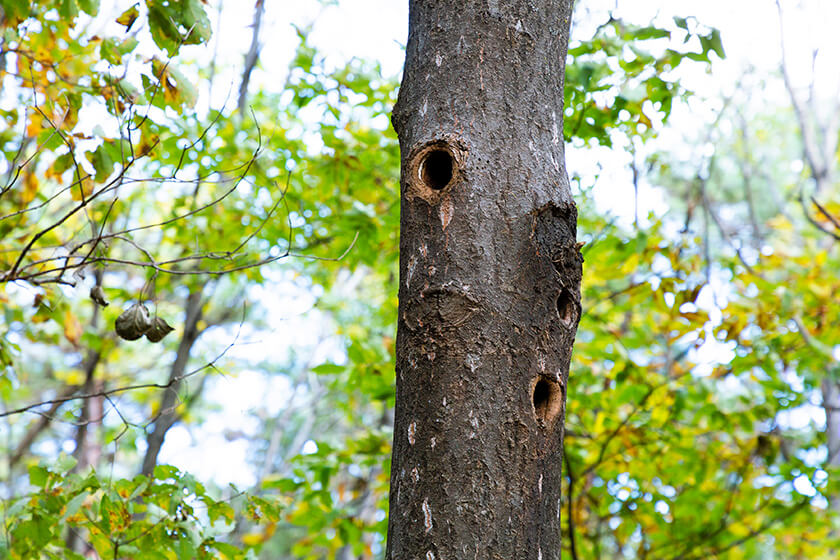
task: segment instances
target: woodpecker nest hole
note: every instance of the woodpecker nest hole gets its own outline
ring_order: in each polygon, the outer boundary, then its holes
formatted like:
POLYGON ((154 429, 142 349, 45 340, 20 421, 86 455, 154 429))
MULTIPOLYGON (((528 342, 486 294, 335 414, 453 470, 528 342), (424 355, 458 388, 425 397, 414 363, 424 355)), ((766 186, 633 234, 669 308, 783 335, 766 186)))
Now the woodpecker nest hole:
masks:
POLYGON ((423 144, 409 157, 407 178, 408 188, 408 194, 410 198, 419 197, 431 204, 437 204, 450 189, 457 183, 460 178, 466 152, 454 143, 444 140, 437 140, 423 144))
POLYGON ((426 154, 420 163, 418 171, 419 177, 425 186, 434 190, 441 190, 447 186, 452 179, 454 162, 452 156, 448 151, 440 149, 434 149, 426 154))
POLYGON ((539 422, 544 425, 551 425, 563 409, 563 394, 560 383, 541 377, 537 377, 532 384, 531 389, 533 409, 536 417, 539 422))
POLYGON ((576 317, 576 308, 573 296, 567 289, 562 288, 556 300, 556 306, 559 318, 562 324, 566 327, 570 327, 574 324, 576 317))

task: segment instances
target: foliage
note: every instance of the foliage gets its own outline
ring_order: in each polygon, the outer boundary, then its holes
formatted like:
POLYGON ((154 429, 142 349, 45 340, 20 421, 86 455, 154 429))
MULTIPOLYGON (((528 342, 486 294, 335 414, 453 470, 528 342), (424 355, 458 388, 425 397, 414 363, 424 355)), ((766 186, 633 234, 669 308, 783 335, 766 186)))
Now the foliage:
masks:
POLYGON ((191 557, 195 549, 205 557, 239 557, 245 551, 215 539, 233 529, 233 511, 215 500, 192 478, 167 467, 134 478, 116 479, 97 475, 103 444, 114 442, 114 459, 128 465, 136 461, 137 441, 153 442, 146 428, 171 425, 186 414, 196 395, 183 392, 188 378, 223 366, 220 355, 189 371, 185 366, 201 333, 241 315, 235 291, 220 308, 210 304, 210 294, 230 292, 237 283, 260 275, 253 268, 290 255, 289 231, 284 222, 264 227, 281 208, 284 188, 265 176, 281 174, 273 164, 260 161, 262 141, 258 124, 232 154, 215 154, 209 142, 232 145, 237 129, 217 110, 204 115, 192 112, 197 93, 187 69, 161 54, 174 57, 182 46, 206 41, 211 31, 203 2, 191 1, 136 4, 110 20, 108 36, 93 35, 90 24, 98 9, 98 2, 3 2, 1 68, 5 108, 0 143, 6 165, 0 199, 0 221, 3 318, 0 322, 0 356, 4 370, 0 384, 5 416, 30 409, 43 415, 37 423, 9 415, 10 437, 21 438, 19 447, 6 449, 11 458, 3 477, 10 496, 22 483, 15 469, 36 439, 53 424, 57 440, 75 439, 75 473, 44 470, 28 458, 30 482, 39 489, 31 499, 15 499, 4 505, 4 544, 15 558, 55 554, 61 542, 72 557, 80 542, 111 558, 138 546, 148 555, 191 557), (158 353, 143 345, 160 341, 172 330, 163 317, 177 318, 183 298, 186 317, 175 342, 167 339, 158 353), (108 531, 114 516, 130 516, 131 525, 108 531), (66 513, 66 506, 79 510, 81 500, 92 514, 77 518, 66 513), (213 528, 220 510, 231 525, 225 532, 213 528), (197 499, 210 510, 209 516, 191 513, 197 499), (184 486, 184 502, 162 498, 184 486), (102 422, 107 411, 117 414, 120 423, 102 422), (131 340, 147 335, 129 348, 114 335, 131 340), (221 279, 220 275, 240 271, 239 278, 221 279), (161 370, 169 369, 169 381, 159 379, 161 370), (185 400, 168 403, 179 392, 185 400), (273 235, 270 245, 258 234, 273 235), (151 316, 142 302, 152 303, 151 316))
POLYGON ((570 395, 567 439, 568 519, 579 558, 616 556, 664 558, 763 558, 789 541, 801 526, 813 527, 813 535, 825 543, 830 525, 824 524, 824 502, 800 491, 806 484, 827 492, 825 469, 793 449, 818 447, 818 433, 811 428, 789 430, 779 418, 803 405, 808 392, 795 390, 776 374, 776 364, 755 368, 754 355, 745 360, 748 345, 730 344, 745 332, 756 302, 733 300, 722 310, 723 322, 712 321, 707 310, 713 287, 705 283, 702 239, 690 236, 675 244, 663 236, 663 223, 655 222, 646 231, 615 236, 616 226, 597 222, 593 225, 613 230, 586 252, 587 273, 600 280, 587 285, 585 314, 581 322, 575 359, 576 389, 570 395), (720 363, 697 360, 711 346, 719 354, 736 356, 720 363))
MULTIPOLYGON (((299 46, 283 87, 253 93, 246 116, 222 108, 197 111, 210 71, 184 62, 190 45, 205 46, 212 31, 203 1, 145 2, 109 16, 108 34, 92 37, 88 24, 99 8, 93 1, 25 2, 2 0, 0 149, 7 164, 0 200, 0 263, 3 315, 0 321, 0 389, 13 460, 6 468, 3 549, 13 558, 80 557, 83 542, 100 557, 201 558, 378 558, 384 550, 391 446, 399 216, 399 147, 387 123, 397 81, 363 60, 334 66, 311 45, 308 28, 297 29, 299 46), (160 465, 135 477, 145 451, 175 423, 196 424, 211 412, 200 402, 204 384, 249 368, 286 381, 289 397, 283 407, 256 409, 250 451, 258 482, 249 492, 209 486, 175 467, 160 465), (282 364, 225 355, 248 333, 261 333, 275 311, 261 303, 258 288, 277 285, 277 278, 291 277, 315 297, 326 352, 299 348, 282 364), (119 341, 112 327, 121 314, 133 309, 132 335, 146 333, 145 306, 176 329, 159 343, 119 341), (29 403, 40 416, 11 414, 29 403), (74 458, 56 455, 71 440, 74 458)), ((761 242, 723 230, 717 238, 691 230, 706 204, 747 217, 737 180, 740 158, 771 162, 777 179, 794 142, 766 147, 735 145, 730 161, 679 162, 666 150, 655 155, 653 181, 685 200, 684 215, 650 216, 632 231, 593 205, 588 184, 576 179, 585 265, 583 310, 568 391, 564 507, 567 555, 573 558, 819 558, 838 545, 826 504, 836 492, 836 474, 825 464, 823 431, 815 420, 796 426, 790 418, 808 408, 840 341, 835 307, 837 256, 824 234, 767 203, 755 215, 761 242)), ((582 148, 652 141, 689 94, 679 82, 680 68, 708 64, 724 54, 720 34, 688 17, 663 27, 635 25, 609 16, 592 37, 572 42, 566 78, 565 139, 582 148)), ((838 201, 824 199, 821 206, 804 204, 813 219, 830 230, 838 201)), ((790 123, 767 113, 746 119, 775 133, 790 123)))
POLYGON ((612 146, 615 132, 622 137, 635 136, 652 130, 655 123, 667 121, 675 101, 689 95, 677 79, 679 67, 687 61, 711 63, 710 55, 714 53, 720 58, 725 57, 719 30, 704 28, 691 18, 674 18, 675 29, 654 26, 638 26, 610 16, 607 21, 597 27, 593 37, 571 42, 566 73, 564 134, 566 141, 597 143, 604 146, 612 146), (684 46, 696 39, 701 51, 684 50, 684 46), (673 48, 672 40, 681 35, 683 40, 681 48, 673 48))
MULTIPOLYGON (((147 558, 246 558, 246 552, 218 539, 233 530, 234 510, 227 502, 213 499, 195 478, 171 466, 159 465, 152 479, 139 475, 131 479, 104 480, 91 473, 86 476, 70 472, 75 463, 71 457, 61 456, 53 467, 33 466, 29 467, 29 480, 33 490, 32 495, 19 497, 9 505, 8 514, 13 520, 6 528, 10 538, 12 558, 85 558, 65 547, 65 532, 87 535, 88 543, 100 558, 142 557, 147 558)), ((268 507, 264 515, 276 519, 277 513, 268 507)))

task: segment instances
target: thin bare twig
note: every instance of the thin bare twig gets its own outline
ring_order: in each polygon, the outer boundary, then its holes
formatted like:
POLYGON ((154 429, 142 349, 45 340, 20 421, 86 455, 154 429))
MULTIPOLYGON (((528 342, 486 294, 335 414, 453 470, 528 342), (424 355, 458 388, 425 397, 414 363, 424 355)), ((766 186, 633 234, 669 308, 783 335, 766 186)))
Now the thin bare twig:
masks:
POLYGON ((106 398, 113 395, 144 389, 160 389, 165 390, 182 381, 197 374, 206 369, 215 367, 215 363, 223 357, 231 349, 236 345, 241 331, 241 323, 240 329, 231 343, 209 362, 176 378, 171 379, 166 383, 148 383, 125 386, 78 395, 69 395, 34 403, 18 408, 0 412, 0 418, 28 412, 40 407, 53 404, 102 397, 106 398))

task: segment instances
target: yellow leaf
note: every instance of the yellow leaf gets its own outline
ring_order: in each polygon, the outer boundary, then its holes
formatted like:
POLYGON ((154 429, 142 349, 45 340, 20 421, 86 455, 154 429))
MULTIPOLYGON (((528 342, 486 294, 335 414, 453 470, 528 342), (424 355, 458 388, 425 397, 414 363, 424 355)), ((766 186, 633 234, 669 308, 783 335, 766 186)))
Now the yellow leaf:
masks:
POLYGON ((255 546, 261 544, 265 539, 262 533, 250 533, 242 536, 242 542, 248 546, 255 546))
POLYGON ((64 334, 68 341, 75 345, 78 345, 82 332, 82 327, 75 315, 68 309, 64 314, 64 334))
POLYGON ((54 164, 45 170, 44 174, 46 179, 55 181, 60 184, 62 183, 62 174, 57 171, 54 164))
POLYGON ((750 528, 744 524, 740 523, 733 523, 729 526, 728 530, 732 535, 740 537, 749 535, 751 532, 750 528))
POLYGON ((767 221, 768 227, 769 225, 772 230, 787 231, 793 229, 791 224, 784 216, 780 215, 767 221))
POLYGON ((126 32, 128 32, 138 17, 139 15, 138 4, 136 4, 121 14, 116 20, 116 22, 126 27, 126 32))
POLYGON ((827 259, 827 252, 823 250, 816 253, 813 257, 813 262, 818 266, 824 265, 827 259))
POLYGON ((39 181, 34 173, 29 173, 25 175, 24 183, 24 187, 22 195, 22 204, 27 205, 34 199, 39 187, 39 181))
POLYGON ((655 424, 659 425, 663 424, 669 420, 670 414, 669 408, 665 406, 657 406, 652 409, 651 415, 651 419, 655 424))
POLYGON ((811 292, 819 298, 825 300, 830 299, 833 293, 833 290, 831 286, 814 283, 809 285, 811 292))
POLYGON ((604 432, 604 426, 605 414, 596 414, 595 424, 593 425, 592 432, 595 434, 600 434, 604 432))
POLYGON ((79 370, 74 369, 72 370, 62 370, 55 373, 55 378, 64 382, 69 385, 79 385, 83 384, 85 380, 85 376, 83 372, 79 370))
POLYGON ((135 151, 135 157, 141 157, 150 154, 159 141, 159 137, 157 135, 153 135, 149 137, 144 137, 140 144, 137 147, 135 151))
POLYGON ((27 125, 26 132, 27 136, 34 138, 43 130, 43 124, 42 120, 40 116, 33 115, 30 118, 29 124, 27 125))
POLYGON ((80 181, 77 180, 71 190, 72 199, 77 201, 82 200, 84 193, 84 198, 86 198, 92 194, 94 189, 94 182, 90 176, 83 176, 80 181))

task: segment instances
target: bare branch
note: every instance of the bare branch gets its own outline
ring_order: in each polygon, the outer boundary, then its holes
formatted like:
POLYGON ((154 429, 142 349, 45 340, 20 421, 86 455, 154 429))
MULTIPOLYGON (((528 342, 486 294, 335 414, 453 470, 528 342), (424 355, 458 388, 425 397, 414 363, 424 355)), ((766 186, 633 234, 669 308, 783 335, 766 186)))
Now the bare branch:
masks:
POLYGON ((804 154, 818 186, 828 170, 827 163, 818 156, 820 152, 818 139, 804 107, 795 90, 790 76, 786 54, 784 35, 783 14, 780 0, 775 0, 779 17, 779 23, 781 58, 781 68, 784 84, 787 90, 800 128, 804 154))
MULTIPOLYGON (((48 411, 40 414, 40 418, 29 428, 10 456, 9 461, 10 467, 14 467, 27 452, 40 434, 49 426, 58 410, 65 401, 59 401, 52 403, 48 411)), ((60 393, 62 398, 71 396, 79 390, 79 386, 68 386, 60 393)))
POLYGON ((127 392, 145 389, 159 389, 166 390, 171 388, 174 384, 193 376, 209 368, 214 368, 216 362, 222 358, 231 349, 237 344, 241 329, 240 323, 240 330, 230 344, 223 349, 221 353, 205 364, 165 383, 148 383, 125 386, 78 395, 69 395, 34 403, 21 407, 0 412, 0 418, 32 411, 38 413, 34 409, 52 404, 102 397, 107 397, 127 392))
POLYGON ((840 230, 840 221, 830 213, 812 196, 811 199, 812 202, 817 208, 822 215, 831 222, 834 227, 840 230))
MULTIPOLYGON (((838 241, 840 241, 840 234, 834 232, 816 220, 810 213, 807 207, 803 191, 803 187, 800 186, 798 199, 803 211, 803 213, 808 222, 821 231, 838 241)), ((821 212, 825 212, 824 208, 817 204, 817 205, 821 212)), ((815 199, 811 196, 811 200, 816 203, 815 199)), ((834 224, 834 220, 831 218, 832 224, 834 224)))
POLYGON ((238 105, 238 110, 239 114, 243 114, 245 106, 247 102, 248 88, 252 71, 256 65, 258 60, 261 48, 259 41, 259 36, 262 19, 265 9, 265 0, 256 0, 254 10, 254 16, 252 24, 252 39, 248 53, 245 56, 245 61, 244 68, 239 90, 238 105))

